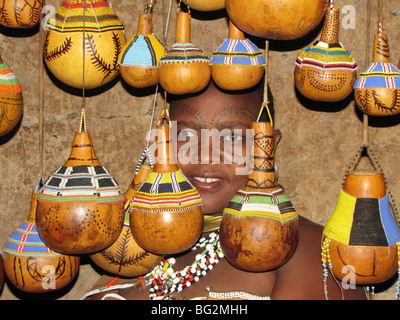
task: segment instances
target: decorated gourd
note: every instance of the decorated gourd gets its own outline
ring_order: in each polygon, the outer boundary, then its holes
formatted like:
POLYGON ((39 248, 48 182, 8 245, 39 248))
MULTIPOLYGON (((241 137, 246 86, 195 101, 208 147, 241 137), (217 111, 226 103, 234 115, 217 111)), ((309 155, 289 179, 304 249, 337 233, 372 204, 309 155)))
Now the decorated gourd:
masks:
POLYGON ((17 125, 21 118, 23 111, 23 103, 22 88, 18 80, 7 64, 2 60, 0 55, 0 137, 10 132, 17 125))
POLYGON ((43 243, 37 231, 37 226, 35 221, 36 213, 38 190, 39 184, 32 196, 31 206, 28 218, 8 237, 3 249, 4 265, 7 278, 14 286, 23 291, 33 293, 47 292, 61 289, 70 283, 75 277, 79 270, 80 260, 79 256, 61 254, 52 250, 43 243))
POLYGON ((344 181, 336 207, 324 228, 322 252, 323 264, 325 271, 329 268, 332 274, 340 280, 345 278, 351 279, 353 284, 360 285, 381 283, 391 278, 398 269, 398 249, 400 238, 400 229, 392 214, 389 194, 383 173, 375 170, 350 170, 344 181))
POLYGON ((39 23, 42 6, 43 1, 39 0, 3 0, 0 4, 0 24, 6 27, 13 28, 22 28, 20 29, 31 28, 39 23))
POLYGON ((305 49, 296 60, 294 73, 296 86, 302 95, 312 100, 332 102, 343 100, 353 91, 353 86, 357 76, 356 72, 357 68, 357 64, 349 51, 344 48, 342 44, 338 41, 339 13, 339 9, 335 8, 331 8, 326 11, 324 24, 320 40, 305 49))
POLYGON ((170 47, 165 56, 160 59, 159 80, 162 87, 169 93, 178 95, 197 92, 205 88, 209 82, 211 77, 211 72, 210 61, 206 54, 203 53, 202 50, 190 42, 190 15, 186 12, 180 11, 177 17, 175 43, 170 47))
POLYGON ((290 40, 300 38, 306 35, 316 28, 324 16, 324 12, 327 0, 267 0, 226 0, 226 10, 231 21, 240 29, 244 32, 258 37, 279 40, 290 40))
POLYGON ((203 220, 203 209, 202 200, 199 193, 190 183, 176 164, 175 156, 172 151, 169 125, 157 125, 156 148, 155 155, 156 159, 153 170, 137 191, 130 205, 130 224, 133 237, 142 248, 156 254, 172 254, 185 251, 195 244, 202 232, 203 220))
POLYGON ((211 11, 215 11, 220 10, 225 8, 225 0, 189 0, 191 1, 186 0, 182 0, 185 4, 190 5, 190 8, 200 11, 207 11, 205 12, 211 11))
POLYGON ((159 83, 159 61, 164 55, 166 50, 163 43, 152 33, 152 14, 140 14, 137 32, 125 45, 122 49, 118 59, 120 72, 123 79, 130 85, 134 87, 141 88, 155 85, 159 83))
POLYGON ((119 237, 111 246, 97 253, 91 254, 89 256, 92 261, 98 266, 107 271, 113 274, 124 277, 137 277, 148 273, 162 260, 162 256, 153 254, 141 248, 132 236, 130 228, 129 213, 129 209, 130 203, 135 193, 139 186, 147 177, 151 170, 150 166, 143 164, 139 167, 138 173, 135 176, 125 195, 126 200, 125 205, 125 219, 123 228, 119 237))
POLYGON ((84 11, 84 0, 63 1, 57 10, 55 16, 49 19, 44 36, 43 51, 44 60, 51 73, 60 81, 72 87, 90 89, 102 86, 115 78, 119 72, 118 57, 126 41, 124 33, 124 26, 106 0, 94 0, 86 3, 86 10, 84 11), (85 37, 85 47, 83 47, 83 37, 85 37))
POLYGON ((72 150, 67 161, 54 172, 47 180, 39 192, 36 222, 38 231, 44 243, 57 252, 69 254, 76 254, 93 253, 105 249, 116 241, 122 230, 124 219, 124 196, 117 182, 108 170, 97 159, 89 132, 83 131, 76 133, 73 141, 72 150))
POLYGON ((375 36, 374 41, 373 61, 358 77, 354 85, 354 97, 358 108, 365 114, 373 116, 393 116, 400 113, 400 70, 390 62, 389 48, 387 35, 380 34, 375 36))
POLYGON ((239 190, 224 210, 220 230, 220 245, 226 259, 234 266, 242 270, 255 272, 272 270, 279 267, 289 261, 295 251, 298 241, 298 215, 294 207, 277 182, 274 167, 274 148, 273 129, 270 122, 254 122, 252 128, 254 132, 254 145, 252 153, 253 170, 249 175, 244 189, 239 190))
POLYGON ((213 53, 211 59, 211 65, 212 77, 215 83, 220 87, 227 90, 240 90, 249 88, 254 86, 260 81, 264 74, 265 68, 265 60, 264 55, 255 44, 245 37, 244 33, 240 30, 229 20, 229 33, 228 37, 213 53))

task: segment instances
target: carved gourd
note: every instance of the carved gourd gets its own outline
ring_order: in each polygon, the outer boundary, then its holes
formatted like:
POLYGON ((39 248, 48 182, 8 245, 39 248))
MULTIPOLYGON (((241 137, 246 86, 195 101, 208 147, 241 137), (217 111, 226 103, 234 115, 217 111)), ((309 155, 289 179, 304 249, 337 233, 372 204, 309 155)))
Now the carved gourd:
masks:
POLYGON ((5 0, 0 3, 0 24, 6 27, 10 28, 14 28, 23 29, 30 28, 38 24, 40 20, 40 16, 42 8, 43 1, 39 0, 5 0))
POLYGON ((8 65, 5 62, 4 63, 0 55, 0 137, 8 133, 14 129, 20 120, 23 112, 23 103, 22 88, 18 80, 8 65))
POLYGON ((376 284, 386 281, 394 275, 398 268, 397 244, 400 240, 400 230, 391 212, 389 195, 387 191, 385 181, 382 173, 370 170, 351 171, 346 178, 336 206, 323 231, 323 250, 325 256, 330 256, 330 260, 324 264, 331 262, 331 271, 336 278, 341 280, 350 273, 356 285, 376 284))
POLYGON ((202 232, 203 220, 203 207, 200 195, 178 168, 171 148, 170 127, 166 125, 157 125, 157 131, 156 150, 155 154, 156 160, 153 170, 138 190, 130 205, 130 220, 131 230, 134 238, 143 249, 156 254, 171 254, 185 251, 195 244, 202 232))
POLYGON ((122 49, 118 59, 120 72, 123 79, 130 85, 137 88, 142 88, 152 86, 159 83, 159 61, 165 54, 166 50, 163 43, 152 33, 152 14, 140 14, 137 32, 131 38, 122 49))
POLYGON ((124 196, 117 182, 108 170, 97 159, 89 132, 83 131, 75 134, 71 152, 68 160, 49 177, 39 192, 38 199, 37 215, 36 219, 38 231, 44 243, 57 252, 69 254, 78 254, 91 253, 105 249, 116 241, 122 230, 124 219, 124 196))
POLYGON ((182 0, 185 4, 190 5, 190 8, 193 9, 200 11, 207 11, 205 12, 211 11, 215 11, 220 10, 225 8, 225 0, 189 0, 191 1, 186 0, 182 0))
POLYGON ((229 20, 229 33, 228 37, 213 53, 211 59, 211 65, 212 77, 215 83, 221 88, 228 90, 241 90, 250 88, 256 85, 263 77, 266 62, 263 54, 255 44, 245 37, 244 33, 240 30, 229 20))
POLYGON ((273 129, 270 123, 264 122, 253 122, 254 134, 254 147, 252 152, 253 170, 249 175, 244 189, 238 191, 224 210, 220 230, 220 245, 226 259, 234 266, 242 270, 256 272, 272 270, 281 266, 290 260, 295 251, 298 241, 298 215, 290 201, 277 183, 274 167, 274 152, 273 129))
POLYGON ((90 89, 99 87, 113 80, 119 73, 118 57, 126 41, 124 33, 124 26, 110 6, 107 1, 95 0, 86 3, 86 11, 82 0, 63 1, 57 10, 55 17, 50 18, 46 26, 46 30, 44 34, 43 53, 44 60, 50 72, 60 81, 72 87, 90 89), (83 48, 83 39, 85 35, 85 48, 83 48))
POLYGON ((80 260, 79 256, 61 254, 52 250, 43 243, 37 231, 36 221, 35 223, 38 192, 37 188, 32 194, 31 206, 28 218, 16 229, 9 236, 4 246, 4 266, 6 275, 8 279, 14 286, 23 291, 33 293, 49 292, 61 289, 70 283, 75 277, 79 270, 80 260))
POLYGON ((140 185, 147 177, 151 171, 151 167, 147 165, 141 165, 130 186, 125 194, 126 199, 125 206, 125 221, 120 235, 116 241, 109 247, 99 252, 89 255, 90 259, 98 266, 107 271, 113 274, 124 277, 137 277, 148 273, 161 261, 162 256, 153 254, 145 250, 139 246, 133 237, 130 229, 129 212, 130 203, 136 191, 140 185))
POLYGON ((244 32, 258 37, 279 40, 289 40, 301 38, 315 29, 322 19, 326 5, 326 0, 231 0, 226 0, 226 9, 230 19, 236 26, 244 32))
POLYGON ((349 96, 353 90, 353 86, 357 77, 356 71, 357 65, 354 59, 348 50, 347 51, 338 40, 339 14, 339 9, 335 8, 331 8, 326 11, 323 29, 320 40, 305 49, 296 60, 294 73, 296 86, 302 95, 311 100, 333 102, 342 100, 349 96))
POLYGON ((373 116, 393 116, 400 113, 400 70, 390 62, 389 47, 387 35, 383 34, 381 35, 376 35, 374 39, 374 44, 373 61, 358 77, 354 85, 354 96, 357 107, 365 114, 373 116))
POLYGON ((211 72, 210 61, 206 54, 203 53, 202 50, 190 42, 190 17, 188 13, 180 11, 177 20, 176 25, 175 42, 167 51, 164 57, 160 58, 159 80, 161 85, 168 93, 180 95, 190 93, 194 93, 204 89, 209 82, 211 77, 211 72))

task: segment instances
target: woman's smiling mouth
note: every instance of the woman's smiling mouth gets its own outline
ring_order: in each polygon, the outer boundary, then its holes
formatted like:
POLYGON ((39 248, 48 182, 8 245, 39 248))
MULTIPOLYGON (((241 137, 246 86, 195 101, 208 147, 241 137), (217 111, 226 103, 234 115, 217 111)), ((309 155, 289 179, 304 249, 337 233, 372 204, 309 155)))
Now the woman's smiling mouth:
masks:
POLYGON ((208 177, 192 176, 194 177, 189 177, 189 179, 195 188, 199 190, 207 190, 215 188, 220 186, 225 180, 226 179, 215 177, 208 177))

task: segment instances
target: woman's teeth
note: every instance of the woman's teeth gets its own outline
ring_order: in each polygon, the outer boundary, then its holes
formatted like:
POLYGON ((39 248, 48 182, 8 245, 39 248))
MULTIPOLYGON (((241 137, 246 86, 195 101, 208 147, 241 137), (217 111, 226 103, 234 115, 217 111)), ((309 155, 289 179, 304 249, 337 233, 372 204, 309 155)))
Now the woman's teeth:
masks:
POLYGON ((209 178, 199 177, 195 177, 193 178, 200 182, 206 183, 210 183, 215 182, 220 180, 222 179, 216 178, 211 178, 207 177, 209 178))

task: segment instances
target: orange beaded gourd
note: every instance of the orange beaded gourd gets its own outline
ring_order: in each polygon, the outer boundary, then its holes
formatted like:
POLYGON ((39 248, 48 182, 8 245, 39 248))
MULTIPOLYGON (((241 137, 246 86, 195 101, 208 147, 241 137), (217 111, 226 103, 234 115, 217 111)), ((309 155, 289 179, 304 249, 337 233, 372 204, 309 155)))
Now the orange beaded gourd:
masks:
POLYGON ((122 49, 118 59, 119 67, 122 78, 130 85, 137 88, 142 88, 152 86, 159 83, 159 61, 165 54, 166 49, 163 44, 152 32, 152 14, 139 14, 138 30, 125 45, 122 49))
POLYGON ((291 40, 300 38, 306 35, 316 28, 323 17, 327 1, 325 0, 226 0, 226 10, 231 21, 240 29, 244 32, 258 37, 279 40, 291 40))
POLYGON ((373 116, 393 116, 400 113, 400 70, 390 62, 389 45, 387 35, 381 34, 374 37, 374 46, 373 61, 358 77, 354 85, 354 96, 357 107, 365 114, 373 116))
POLYGON ((37 203, 38 190, 32 193, 31 207, 28 218, 9 236, 4 246, 4 269, 8 279, 14 286, 23 291, 31 293, 40 293, 58 290, 63 288, 73 281, 79 270, 80 260, 79 256, 61 254, 52 250, 45 245, 38 234, 35 220, 37 203))
POLYGON ((279 267, 289 261, 297 248, 298 238, 298 215, 290 201, 277 183, 274 167, 274 148, 273 129, 270 123, 264 122, 254 122, 252 128, 254 132, 254 147, 252 152, 253 170, 249 175, 244 189, 238 191, 224 210, 220 230, 220 245, 225 257, 233 266, 246 271, 258 272, 271 270, 279 267))
POLYGON ((209 82, 211 77, 210 59, 196 46, 190 42, 190 14, 180 11, 177 20, 176 25, 175 42, 160 60, 159 79, 161 86, 169 93, 179 95, 190 93, 194 93, 204 89, 209 82))
POLYGON ((5 62, 4 63, 0 55, 0 136, 5 135, 11 131, 16 127, 20 120, 22 116, 23 110, 23 103, 22 88, 18 80, 8 65, 5 62))
POLYGON ((63 1, 57 10, 55 16, 49 19, 44 33, 43 52, 44 60, 50 72, 60 81, 72 87, 80 89, 84 88, 91 89, 105 85, 114 79, 119 73, 118 57, 126 41, 123 25, 106 0, 93 0, 89 2, 82 0, 63 1), (83 9, 86 4, 86 10, 83 9))
POLYGON ((324 24, 320 40, 304 50, 297 59, 294 74, 296 87, 302 95, 311 100, 333 102, 342 100, 348 97, 353 90, 353 86, 357 77, 357 65, 354 59, 338 40, 339 16, 339 9, 335 8, 331 8, 326 11, 324 24))
POLYGON ((185 251, 195 244, 202 232, 203 220, 203 207, 200 195, 178 168, 176 163, 171 144, 170 129, 169 125, 157 125, 156 148, 155 155, 156 159, 153 170, 138 190, 130 205, 130 224, 133 237, 143 249, 156 254, 172 254, 185 251))
POLYGON ((145 250, 139 246, 133 237, 130 229, 129 210, 129 205, 140 184, 146 179, 151 170, 150 166, 142 164, 139 168, 138 172, 134 177, 131 184, 125 194, 126 201, 125 206, 125 219, 123 228, 119 237, 111 246, 99 252, 89 255, 90 259, 98 266, 107 271, 113 274, 124 277, 137 277, 148 273, 162 260, 162 256, 153 254, 145 250))
POLYGON ((3 0, 0 4, 0 24, 6 27, 12 28, 23 29, 30 28, 35 26, 39 23, 40 19, 41 12, 44 1, 38 0, 3 0))
POLYGON ((91 253, 105 249, 116 241, 122 230, 124 219, 124 196, 118 184, 108 170, 101 164, 96 156, 89 132, 83 131, 75 134, 69 159, 51 175, 39 192, 36 222, 39 233, 44 243, 57 252, 71 254, 78 254, 91 253))
POLYGON ((240 30, 229 20, 229 33, 228 37, 213 53, 211 59, 211 65, 212 77, 215 83, 221 88, 228 90, 242 90, 250 88, 256 85, 263 78, 266 63, 264 55, 255 44, 245 37, 244 33, 240 30))

